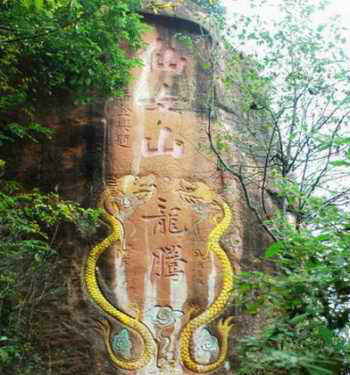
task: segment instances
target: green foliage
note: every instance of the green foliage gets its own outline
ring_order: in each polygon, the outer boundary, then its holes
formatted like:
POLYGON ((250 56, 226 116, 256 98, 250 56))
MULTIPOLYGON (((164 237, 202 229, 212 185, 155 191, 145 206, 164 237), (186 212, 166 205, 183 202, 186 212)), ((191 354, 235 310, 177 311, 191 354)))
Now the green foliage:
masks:
POLYGON ((232 25, 227 27, 227 37, 224 43, 229 59, 225 61, 224 73, 215 47, 210 57, 213 64, 211 73, 219 72, 220 88, 225 87, 227 98, 233 97, 234 124, 225 123, 225 128, 218 122, 210 126, 214 107, 208 111, 208 132, 212 149, 219 158, 220 166, 239 180, 248 206, 274 242, 266 249, 263 259, 254 259, 257 271, 252 272, 251 268, 237 276, 237 288, 235 292, 235 310, 238 314, 254 316, 260 327, 252 334, 240 340, 236 346, 237 375, 348 375, 350 370, 350 297, 349 219, 348 209, 342 210, 350 201, 348 185, 343 179, 349 175, 350 158, 348 129, 350 117, 349 102, 349 57, 344 49, 344 31, 335 19, 323 25, 315 24, 315 14, 326 6, 326 1, 285 0, 277 1, 253 1, 249 4, 256 9, 256 16, 234 14, 232 25), (278 7, 280 16, 270 22, 262 20, 263 8, 272 12, 278 7), (240 156, 233 162, 232 149, 240 156), (245 47, 246 55, 238 50, 240 46, 245 47))
POLYGON ((206 8, 207 11, 211 16, 222 17, 225 15, 225 8, 221 5, 219 0, 193 0, 191 1, 198 5, 206 8))
POLYGON ((349 247, 350 236, 346 228, 349 222, 350 216, 333 206, 329 206, 320 199, 314 199, 309 202, 315 215, 310 226, 301 229, 287 223, 282 215, 275 219, 280 221, 278 226, 282 240, 272 244, 265 252, 265 258, 275 270, 271 273, 255 272, 244 272, 240 275, 236 300, 241 312, 255 315, 260 314, 266 322, 258 333, 240 340, 237 350, 241 368, 237 373, 247 375, 252 373, 263 374, 337 375, 346 374, 350 364, 350 307, 348 302, 350 293, 350 270, 349 247))
POLYGON ((21 192, 21 187, 14 181, 8 181, 1 186, 0 197, 0 226, 1 230, 0 249, 1 254, 6 254, 6 257, 2 257, 2 266, 6 267, 10 265, 13 259, 18 259, 22 256, 33 255, 36 260, 40 262, 42 258, 45 258, 53 250, 48 242, 49 237, 48 230, 57 226, 65 222, 81 225, 81 230, 85 233, 92 230, 96 224, 98 216, 94 210, 81 208, 77 203, 61 200, 57 194, 52 193, 48 194, 44 194, 37 190, 26 193, 21 192), (89 222, 88 229, 84 229, 89 222))
POLYGON ((69 97, 80 103, 86 103, 94 96, 112 96, 121 95, 123 86, 130 80, 129 70, 138 64, 137 59, 130 59, 123 45, 132 50, 141 46, 142 42, 141 34, 145 29, 137 12, 140 5, 140 0, 125 0, 121 1, 105 0, 54 0, 48 1, 36 0, 4 1, 0 4, 0 142, 9 142, 15 137, 37 139, 43 132, 47 134, 48 130, 38 124, 33 115, 40 103, 60 96, 69 97))
MULTIPOLYGON (((0 302, 0 367, 7 373, 16 373, 16 369, 23 374, 34 374, 40 366, 39 343, 31 333, 33 308, 44 295, 54 264, 60 261, 57 245, 58 238, 62 228, 68 224, 73 224, 84 238, 95 234, 100 214, 99 210, 83 209, 76 203, 62 200, 58 195, 53 193, 45 194, 37 190, 26 192, 16 181, 2 181, 0 188, 0 302)), ((52 289, 49 293, 53 296, 58 290, 52 289)))
MULTIPOLYGON (((126 53, 121 47, 121 43, 127 43, 129 48, 138 48, 141 44, 141 33, 144 29, 136 12, 140 2, 136 0, 123 1, 101 0, 82 1, 72 0, 58 2, 53 6, 46 6, 40 5, 37 12, 28 11, 29 4, 24 5, 20 2, 10 2, 3 4, 0 21, 7 31, 0 34, 0 44, 4 54, 1 59, 2 66, 7 67, 5 81, 0 83, 0 90, 7 90, 9 83, 12 89, 15 83, 16 92, 12 95, 19 96, 18 87, 23 89, 21 95, 25 98, 19 98, 33 101, 43 96, 52 96, 59 90, 63 90, 67 93, 74 93, 74 97, 85 102, 94 91, 102 95, 115 95, 121 93, 121 89, 129 79, 129 69, 136 65, 136 60, 129 59, 126 53)), ((14 102, 17 98, 11 98, 14 102)))
MULTIPOLYGON (((129 58, 128 53, 142 46, 142 33, 145 29, 137 12, 140 5, 140 0, 5 0, 0 3, 0 146, 13 145, 20 141, 23 146, 26 142, 46 142, 55 135, 52 131, 38 122, 38 113, 51 102, 63 97, 79 103, 86 103, 96 96, 104 97, 121 95, 123 88, 130 79, 129 70, 138 65, 138 60, 129 58)), ((61 261, 59 239, 67 226, 74 226, 78 234, 85 238, 95 233, 100 211, 81 208, 77 203, 65 201, 56 194, 41 192, 37 189, 24 189, 18 182, 0 179, 0 366, 2 374, 37 374, 46 372, 40 356, 40 341, 35 332, 36 321, 32 321, 40 302, 59 297, 60 289, 51 281, 53 272, 57 272, 61 261)), ((0 177, 4 179, 5 171, 5 161, 0 160, 0 177)), ((6 168, 11 169, 11 161, 7 161, 6 168)))
MULTIPOLYGON (((210 56, 209 71, 221 81, 218 87, 225 90, 224 96, 227 103, 232 98, 232 108, 236 108, 235 113, 236 119, 230 126, 210 126, 218 135, 210 134, 212 150, 220 157, 222 167, 239 179, 249 206, 263 227, 273 240, 277 240, 279 232, 265 223, 265 218, 272 216, 268 208, 272 197, 285 216, 292 212, 298 224, 306 223, 312 212, 307 212, 309 198, 316 194, 340 205, 350 201, 346 186, 340 181, 347 176, 350 156, 347 127, 350 122, 348 76, 349 57, 344 48, 344 30, 335 19, 320 25, 314 22, 317 12, 325 8, 327 2, 299 1, 275 1, 263 0, 250 2, 252 9, 256 8, 256 15, 250 16, 234 13, 232 26, 226 25, 226 36, 222 37, 225 50, 225 68, 221 62, 224 56, 219 56, 215 47, 210 56), (243 157, 239 163, 231 163, 229 151, 234 150, 243 157), (261 13, 273 12, 278 7, 278 14, 274 20, 264 20, 261 13), (257 198, 256 193, 250 190, 251 182, 259 180, 257 187, 260 191, 257 198), (238 51, 241 46, 247 54, 238 51)), ((215 87, 209 97, 209 116, 214 115, 215 87)))
POLYGON ((251 7, 256 9, 256 16, 235 15, 233 24, 228 30, 227 48, 232 52, 223 80, 226 90, 240 90, 241 96, 238 100, 242 114, 239 120, 241 133, 237 141, 239 149, 253 159, 257 156, 265 161, 265 178, 274 178, 273 173, 278 171, 281 177, 294 179, 298 187, 299 201, 294 208, 303 211, 304 199, 310 197, 315 191, 325 188, 332 191, 335 196, 341 193, 342 185, 329 187, 328 182, 332 179, 338 179, 346 173, 345 168, 334 171, 334 167, 347 167, 349 162, 336 156, 347 152, 346 131, 350 119, 349 104, 348 71, 349 57, 344 49, 344 31, 335 18, 324 24, 317 25, 314 21, 317 13, 327 5, 326 0, 316 3, 312 1, 275 1, 251 1, 251 7), (267 21, 260 14, 261 8, 273 12, 276 7, 279 12, 275 20, 267 21), (246 56, 236 51, 240 45, 253 52, 246 56), (256 129, 252 130, 249 121, 252 115, 256 120, 256 129), (254 137, 255 145, 249 148, 244 146, 254 137))
POLYGON ((25 124, 21 124, 17 122, 13 122, 5 123, 2 130, 0 130, 0 147, 8 143, 12 143, 18 140, 23 140, 38 143, 41 136, 42 136, 46 139, 51 139, 54 133, 54 131, 36 122, 32 121, 25 124))

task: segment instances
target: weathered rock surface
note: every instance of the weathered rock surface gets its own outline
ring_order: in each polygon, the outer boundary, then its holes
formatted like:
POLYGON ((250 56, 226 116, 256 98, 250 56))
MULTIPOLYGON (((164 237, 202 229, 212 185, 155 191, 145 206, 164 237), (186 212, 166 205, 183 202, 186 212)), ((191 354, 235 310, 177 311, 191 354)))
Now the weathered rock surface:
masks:
MULTIPOLYGON (((72 254, 72 270, 65 278, 69 288, 67 300, 71 313, 71 321, 81 332, 85 340, 91 343, 92 362, 81 375, 107 374, 158 375, 188 375, 193 373, 214 372, 221 375, 229 374, 234 358, 230 358, 236 334, 242 335, 245 326, 236 315, 227 349, 225 342, 226 330, 217 323, 232 314, 232 272, 239 272, 241 258, 248 258, 261 252, 266 241, 253 216, 246 206, 237 181, 219 168, 215 156, 209 152, 206 105, 210 81, 202 61, 211 45, 210 37, 194 22, 190 12, 183 6, 178 11, 144 16, 153 27, 145 36, 146 47, 137 54, 144 65, 133 72, 133 80, 123 97, 101 100, 90 108, 72 108, 63 103, 47 115, 47 123, 57 131, 55 143, 39 148, 35 146, 23 152, 18 173, 24 180, 34 178, 61 193, 67 198, 91 204, 104 192, 103 206, 112 223, 114 237, 107 245, 101 241, 87 244, 75 239, 76 252, 72 254), (192 42, 192 48, 183 42, 184 36, 192 42), (90 255, 92 272, 86 274, 90 255), (82 288, 79 279, 79 271, 83 276, 82 288), (97 331, 98 320, 104 322, 97 331), (104 247, 99 254, 97 246, 104 247)), ((221 109, 221 122, 229 121, 233 115, 221 109)))

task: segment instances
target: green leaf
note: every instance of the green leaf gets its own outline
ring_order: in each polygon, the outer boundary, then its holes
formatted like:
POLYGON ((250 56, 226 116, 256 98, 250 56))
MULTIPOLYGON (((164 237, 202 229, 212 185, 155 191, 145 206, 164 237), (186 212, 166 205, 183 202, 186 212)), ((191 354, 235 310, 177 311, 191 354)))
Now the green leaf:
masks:
POLYGON ((250 290, 251 289, 251 285, 247 283, 242 283, 239 285, 239 289, 241 293, 243 293, 250 290))
POLYGON ((332 344, 333 338, 333 332, 325 326, 320 326, 318 330, 319 334, 325 341, 325 343, 329 345, 332 344))
POLYGON ((345 160, 334 160, 336 161, 331 161, 330 164, 337 167, 340 166, 350 166, 350 162, 349 162, 345 160))
POLYGON ((321 241, 324 241, 330 240, 330 238, 331 238, 329 234, 321 234, 313 239, 315 239, 315 240, 323 242, 321 241))
POLYGON ((306 319, 309 314, 310 313, 307 313, 299 315, 296 316, 292 319, 291 319, 290 323, 295 324, 297 324, 301 322, 306 319))
POLYGON ((247 305, 247 310, 248 310, 250 314, 256 314, 261 306, 263 301, 262 300, 258 300, 254 303, 251 303, 247 305))
POLYGON ((328 369, 311 364, 310 364, 305 365, 305 366, 311 375, 333 375, 333 371, 332 371, 328 369))
POLYGON ((265 257, 269 258, 272 257, 280 252, 283 248, 283 243, 282 241, 278 241, 269 246, 265 252, 265 257))
POLYGON ((0 348, 0 363, 4 363, 3 364, 8 362, 9 360, 9 355, 7 351, 6 350, 5 351, 6 347, 4 348, 0 348))
POLYGON ((350 137, 346 137, 342 138, 339 138, 335 140, 335 142, 337 145, 341 145, 350 144, 350 137))
POLYGON ((29 9, 32 5, 32 0, 21 0, 22 5, 26 8, 29 9))
POLYGON ((44 4, 43 0, 34 0, 34 5, 36 10, 39 11, 43 9, 43 4, 44 4))

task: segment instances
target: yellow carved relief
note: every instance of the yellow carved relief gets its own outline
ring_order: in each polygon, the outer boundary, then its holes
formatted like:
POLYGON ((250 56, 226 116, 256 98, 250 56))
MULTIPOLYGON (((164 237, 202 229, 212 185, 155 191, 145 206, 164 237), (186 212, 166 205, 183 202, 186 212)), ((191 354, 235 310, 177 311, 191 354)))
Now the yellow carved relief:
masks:
MULTIPOLYGON (((111 229, 110 235, 92 249, 88 255, 84 272, 84 281, 88 295, 95 304, 99 306, 109 318, 115 319, 136 335, 143 344, 143 350, 136 359, 123 358, 120 354, 116 354, 112 347, 112 328, 109 320, 100 321, 99 324, 107 352, 112 363, 117 367, 127 370, 138 370, 150 363, 156 356, 156 344, 150 329, 140 321, 140 312, 133 317, 119 310, 108 301, 99 287, 96 275, 96 267, 100 256, 114 244, 120 244, 119 256, 123 256, 125 249, 124 228, 120 218, 123 213, 131 213, 135 207, 143 204, 151 198, 156 188, 153 176, 138 178, 131 176, 125 176, 119 179, 107 180, 108 188, 102 193, 99 205, 103 210, 103 217, 111 229)), ((223 276, 223 284, 218 296, 206 311, 201 313, 186 324, 180 333, 180 355, 183 365, 193 372, 198 373, 206 373, 214 371, 223 365, 228 352, 228 337, 232 326, 231 322, 233 318, 221 319, 216 326, 220 342, 220 351, 218 356, 213 362, 206 364, 198 363, 193 356, 194 350, 193 334, 197 329, 208 324, 218 317, 228 305, 233 289, 234 272, 231 263, 224 250, 220 247, 219 240, 230 225, 232 218, 231 210, 218 194, 214 193, 206 184, 199 182, 192 183, 182 180, 178 186, 177 193, 183 201, 196 211, 203 210, 204 206, 221 210, 220 220, 215 214, 215 224, 208 237, 207 251, 213 253, 219 261, 223 276)), ((196 313, 198 309, 193 309, 192 315, 196 313)), ((139 306, 134 306, 137 311, 139 306)))
POLYGON ((223 286, 218 296, 208 310, 191 320, 184 328, 181 333, 180 340, 180 351, 181 359, 185 366, 193 372, 202 373, 212 372, 222 366, 226 358, 228 350, 228 337, 232 326, 231 322, 233 318, 221 319, 216 326, 220 337, 221 344, 219 356, 214 362, 204 365, 196 362, 192 355, 193 349, 193 335, 196 330, 212 321, 224 310, 228 303, 233 290, 233 269, 229 260, 225 252, 220 246, 219 241, 222 236, 229 226, 232 219, 232 214, 230 208, 222 199, 207 186, 201 182, 191 183, 183 180, 179 194, 187 203, 193 205, 205 203, 217 205, 222 209, 224 215, 222 219, 209 234, 207 248, 209 252, 213 252, 218 259, 222 268, 223 280, 223 286))
MULTIPOLYGON (((113 244, 118 242, 123 243, 123 224, 115 217, 118 213, 118 206, 115 202, 114 195, 119 191, 124 194, 130 194, 137 195, 139 202, 147 200, 151 197, 153 190, 152 179, 150 176, 143 178, 136 178, 132 176, 125 176, 114 183, 111 190, 107 188, 103 193, 99 202, 99 206, 104 210, 103 215, 104 220, 109 224, 112 230, 110 235, 92 249, 88 255, 85 267, 84 278, 86 289, 90 297, 108 316, 117 320, 139 336, 142 341, 144 346, 142 354, 136 359, 127 360, 117 356, 112 349, 111 340, 111 325, 108 320, 100 321, 99 323, 107 351, 112 362, 117 367, 128 370, 136 370, 144 367, 154 358, 155 352, 153 336, 147 327, 143 323, 139 321, 138 317, 134 318, 119 310, 110 303, 103 294, 98 284, 96 276, 96 268, 98 260, 103 253, 113 244), (110 210, 115 211, 111 214, 110 210)), ((124 250, 121 248, 121 256, 124 250)))

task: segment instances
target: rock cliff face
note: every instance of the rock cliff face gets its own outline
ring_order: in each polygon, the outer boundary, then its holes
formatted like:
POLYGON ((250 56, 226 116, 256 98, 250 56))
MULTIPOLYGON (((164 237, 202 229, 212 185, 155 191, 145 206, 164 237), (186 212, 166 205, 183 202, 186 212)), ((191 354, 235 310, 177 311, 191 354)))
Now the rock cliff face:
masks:
MULTIPOLYGON (((145 12, 145 19, 152 26, 145 36, 145 47, 137 53, 143 65, 133 72, 134 79, 121 98, 101 100, 90 108, 71 108, 63 103, 47 117, 49 125, 57 130, 56 142, 40 150, 30 149, 25 151, 19 172, 24 178, 41 175, 40 180, 62 193, 65 197, 83 202, 98 200, 109 228, 102 239, 83 243, 76 239, 66 240, 76 252, 64 255, 71 260, 71 269, 64 277, 69 290, 66 302, 71 313, 70 322, 90 346, 93 356, 89 365, 78 375, 107 374, 157 375, 183 375, 212 372, 222 375, 231 373, 233 343, 237 335, 242 335, 242 318, 236 316, 232 330, 234 273, 239 271, 241 258, 248 258, 263 249, 265 241, 245 203, 237 181, 219 168, 215 157, 210 151, 207 132, 208 120, 206 105, 210 83, 204 59, 211 42, 209 36, 191 16, 191 12, 184 6, 175 11, 154 16, 145 12), (191 40, 191 48, 184 40, 191 40)), ((232 114, 220 108, 223 123, 231 121, 232 114)))
MULTIPOLYGON (((88 291, 88 297, 105 311, 110 319, 103 332, 108 360, 121 369, 131 369, 136 375, 201 373, 219 369, 222 374, 228 352, 227 342, 231 319, 219 322, 220 315, 227 315, 225 308, 229 305, 233 282, 233 259, 242 252, 237 197, 224 193, 223 175, 218 170, 215 158, 209 155, 204 106, 208 92, 209 80, 200 59, 208 45, 208 38, 202 38, 187 22, 184 31, 168 19, 149 19, 154 28, 145 35, 146 48, 138 53, 143 66, 133 73, 134 80, 121 99, 110 99, 105 105, 104 158, 103 176, 105 187, 109 194, 104 201, 104 209, 118 220, 115 224, 120 239, 100 253, 105 265, 100 273, 113 306, 113 312, 109 311, 105 300, 88 291), (192 41, 196 51, 186 47, 178 38, 180 32, 192 41), (218 242, 225 233, 227 243, 235 244, 225 251, 218 242), (124 318, 119 311, 126 313, 124 318)), ((227 184, 237 191, 233 180, 227 184)))

